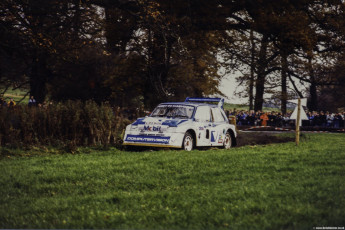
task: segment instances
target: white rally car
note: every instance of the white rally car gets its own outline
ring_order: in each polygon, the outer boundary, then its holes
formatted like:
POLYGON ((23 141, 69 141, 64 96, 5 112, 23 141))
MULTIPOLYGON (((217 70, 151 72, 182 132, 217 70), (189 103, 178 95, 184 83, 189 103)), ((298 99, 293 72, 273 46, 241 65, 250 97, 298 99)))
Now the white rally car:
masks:
POLYGON ((209 146, 220 146, 229 149, 236 144, 236 139, 237 133, 234 125, 230 124, 223 108, 224 99, 216 98, 188 98, 183 102, 172 102, 159 104, 150 115, 144 118, 139 118, 133 123, 127 126, 124 137, 124 145, 143 146, 163 147, 182 148, 190 152, 194 147, 209 146), (218 104, 209 104, 215 102, 218 104))

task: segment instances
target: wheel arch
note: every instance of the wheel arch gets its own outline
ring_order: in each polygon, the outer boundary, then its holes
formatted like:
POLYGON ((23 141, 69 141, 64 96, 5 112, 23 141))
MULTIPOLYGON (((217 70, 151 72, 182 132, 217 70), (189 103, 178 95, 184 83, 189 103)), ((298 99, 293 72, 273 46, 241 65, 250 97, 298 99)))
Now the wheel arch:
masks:
POLYGON ((230 128, 226 131, 229 132, 231 136, 232 146, 236 146, 237 145, 237 141, 235 136, 235 132, 230 128))
POLYGON ((192 136, 193 138, 193 144, 196 148, 197 144, 197 140, 196 133, 194 129, 188 129, 188 131, 187 129, 185 133, 189 132, 192 136))

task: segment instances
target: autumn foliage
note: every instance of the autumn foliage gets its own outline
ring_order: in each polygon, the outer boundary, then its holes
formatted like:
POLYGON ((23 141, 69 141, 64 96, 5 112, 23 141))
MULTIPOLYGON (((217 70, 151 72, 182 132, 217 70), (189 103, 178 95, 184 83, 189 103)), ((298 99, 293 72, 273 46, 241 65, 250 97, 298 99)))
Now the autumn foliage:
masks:
POLYGON ((98 0, 67 0, 57 1, 35 0, 2 0, 0 6, 0 95, 8 89, 21 89, 32 95, 41 103, 48 98, 56 101, 77 100, 85 101, 93 100, 99 103, 107 101, 116 106, 137 108, 142 106, 150 110, 160 102, 167 101, 179 101, 187 96, 203 96, 222 95, 227 89, 220 90, 219 86, 224 76, 236 78, 240 87, 239 95, 248 99, 250 109, 261 110, 265 102, 273 102, 281 107, 282 112, 286 112, 287 100, 299 97, 309 97, 309 110, 320 110, 321 94, 330 94, 323 89, 343 85, 340 75, 344 68, 341 64, 345 51, 345 6, 342 0, 275 1, 267 0, 254 1, 250 0, 218 1, 202 0, 163 0, 114 1, 98 0), (334 74, 334 70, 340 66, 341 70, 334 74))

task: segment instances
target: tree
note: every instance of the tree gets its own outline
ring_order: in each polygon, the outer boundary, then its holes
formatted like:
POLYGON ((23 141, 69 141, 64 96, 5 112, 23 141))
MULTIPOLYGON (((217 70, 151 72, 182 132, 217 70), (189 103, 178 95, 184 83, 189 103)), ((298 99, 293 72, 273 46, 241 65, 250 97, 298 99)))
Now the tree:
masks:
POLYGON ((187 96, 205 96, 220 94, 218 87, 221 77, 219 73, 221 59, 228 73, 238 71, 243 74, 238 80, 246 85, 250 108, 261 110, 265 99, 271 94, 280 99, 282 112, 286 112, 286 102, 290 94, 295 93, 301 96, 311 95, 310 109, 316 109, 320 91, 325 86, 337 82, 331 70, 342 57, 336 53, 344 48, 344 5, 340 0, 314 1, 284 1, 274 2, 267 0, 254 1, 250 0, 221 1, 197 0, 182 1, 144 0, 133 1, 119 0, 110 1, 106 0, 79 1, 75 0, 51 1, 35 0, 5 0, 0 3, 1 22, 0 27, 0 81, 5 89, 11 86, 28 88, 30 93, 41 103, 48 95, 55 100, 64 100, 70 98, 86 100, 93 99, 99 102, 110 100, 113 105, 138 107, 143 104, 150 109, 158 103, 167 100, 181 100, 187 96), (306 89, 300 89, 303 84, 306 89))
MULTIPOLYGON (((304 1, 300 2, 292 1, 279 2, 263 1, 256 2, 250 1, 246 1, 245 6, 245 11, 242 11, 239 16, 245 26, 238 31, 236 37, 242 37, 240 45, 229 45, 227 51, 236 61, 249 68, 244 67, 239 67, 244 74, 241 76, 240 81, 248 82, 250 105, 252 100, 253 73, 255 73, 255 95, 254 110, 261 110, 264 97, 272 88, 276 87, 274 78, 279 77, 275 73, 280 70, 280 92, 281 108, 284 113, 286 110, 286 103, 289 94, 288 89, 290 81, 298 95, 303 96, 293 80, 297 78, 300 81, 310 83, 310 93, 314 102, 316 97, 317 86, 321 84, 329 84, 326 79, 319 74, 318 80, 316 79, 314 66, 311 60, 317 60, 320 56, 331 57, 335 61, 333 52, 335 47, 341 47, 343 39, 339 38, 339 33, 343 27, 344 5, 339 1, 329 1, 322 3, 315 1, 304 1), (255 36, 261 40, 255 46, 249 44, 255 36), (292 60, 299 59, 304 56, 303 61, 299 60, 299 64, 292 63, 292 60), (256 53, 256 58, 249 59, 253 53, 256 53), (240 52, 245 54, 241 55, 235 54, 240 52), (308 60, 311 53, 313 55, 308 60)), ((236 41, 236 39, 230 38, 229 43, 236 41)), ((327 67, 329 61, 326 61, 324 67, 327 67)), ((317 69, 323 69, 320 65, 317 69)))
POLYGON ((323 110, 337 112, 337 109, 342 108, 343 111, 345 108, 345 74, 344 76, 345 68, 345 60, 344 56, 337 60, 337 62, 331 69, 327 74, 334 82, 334 84, 322 86, 320 90, 320 96, 318 101, 320 105, 320 108, 323 108, 323 110))
MULTIPOLYGON (((180 99, 193 95, 208 95, 214 93, 219 93, 218 84, 220 77, 217 73, 216 48, 217 39, 213 37, 216 32, 209 32, 199 20, 205 20, 195 17, 206 10, 200 6, 209 5, 213 8, 217 7, 214 3, 210 4, 206 1, 201 2, 192 1, 187 3, 188 7, 184 1, 150 1, 142 0, 129 5, 118 2, 112 3, 102 2, 106 13, 110 8, 113 15, 106 18, 106 31, 107 47, 122 47, 122 49, 107 49, 115 60, 126 59, 120 65, 137 64, 136 75, 141 77, 135 81, 138 94, 131 95, 142 99, 147 108, 151 108, 161 101, 180 99), (116 20, 125 22, 120 26, 125 30, 119 34, 114 31, 117 24, 116 20), (134 56, 137 63, 131 61, 134 56), (185 88, 180 87, 185 84, 185 88)), ((119 97, 115 96, 120 92, 132 92, 124 85, 127 90, 122 90, 119 84, 124 78, 133 79, 130 72, 133 68, 116 68, 113 72, 111 79, 106 81, 110 85, 117 83, 117 87, 112 86, 114 99, 119 97)))
MULTIPOLYGON (((5 37, 3 39, 5 44, 9 45, 8 49, 14 51, 15 56, 14 59, 22 63, 26 66, 15 74, 18 76, 22 76, 20 86, 29 87, 30 94, 34 96, 38 102, 44 102, 47 93, 46 89, 47 83, 55 77, 59 77, 59 70, 55 68, 68 59, 79 59, 78 51, 98 37, 94 35, 100 32, 97 23, 97 19, 96 9, 82 4, 77 0, 55 2, 53 1, 42 1, 20 0, 11 1, 7 0, 1 2, 4 15, 1 22, 6 26, 7 34, 20 38, 20 43, 14 44, 5 37)), ((6 77, 8 81, 13 82, 14 78, 2 72, 2 77, 6 77)))

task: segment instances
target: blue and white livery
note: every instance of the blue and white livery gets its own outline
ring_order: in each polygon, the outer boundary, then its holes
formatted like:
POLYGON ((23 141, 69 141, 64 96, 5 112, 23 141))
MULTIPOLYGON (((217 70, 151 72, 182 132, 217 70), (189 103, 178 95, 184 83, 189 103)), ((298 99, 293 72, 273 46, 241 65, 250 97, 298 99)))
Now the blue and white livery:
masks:
POLYGON ((196 147, 209 146, 219 146, 228 149, 236 145, 236 141, 237 133, 234 125, 230 124, 223 109, 224 99, 218 98, 186 98, 185 102, 172 102, 159 104, 150 115, 144 118, 139 118, 133 123, 126 127, 124 139, 124 145, 143 146, 164 147, 181 148, 190 151, 196 147), (215 102, 219 104, 209 104, 215 102))

